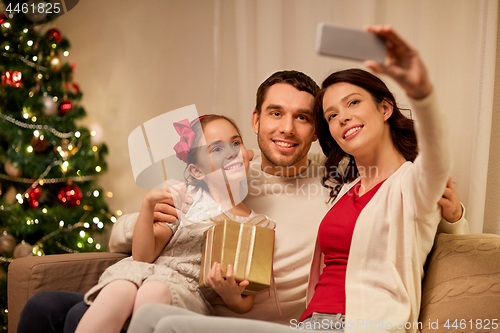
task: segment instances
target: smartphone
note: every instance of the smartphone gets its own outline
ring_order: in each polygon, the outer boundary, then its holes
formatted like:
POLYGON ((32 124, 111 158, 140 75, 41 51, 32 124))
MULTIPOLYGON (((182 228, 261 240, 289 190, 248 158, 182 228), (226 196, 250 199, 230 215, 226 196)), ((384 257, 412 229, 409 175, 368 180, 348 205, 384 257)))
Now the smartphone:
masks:
POLYGON ((316 50, 318 54, 343 58, 360 61, 373 60, 379 63, 383 63, 387 52, 387 48, 384 39, 372 33, 362 30, 344 27, 324 22, 318 24, 316 43, 316 50))

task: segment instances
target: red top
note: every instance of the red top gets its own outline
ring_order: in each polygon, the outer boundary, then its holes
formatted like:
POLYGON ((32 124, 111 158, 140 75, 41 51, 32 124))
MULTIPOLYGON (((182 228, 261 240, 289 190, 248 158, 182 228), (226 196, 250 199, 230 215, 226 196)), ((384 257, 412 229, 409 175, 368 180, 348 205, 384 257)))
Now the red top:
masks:
POLYGON ((384 181, 382 181, 365 194, 359 197, 359 189, 360 183, 354 186, 331 208, 322 221, 318 230, 318 241, 320 249, 324 256, 324 262, 325 266, 315 287, 315 292, 306 310, 299 320, 300 322, 310 316, 313 312, 328 313, 332 314, 337 313, 345 314, 345 305, 346 301, 345 290, 345 281, 348 258, 353 233, 357 218, 365 206, 371 199, 380 187, 384 181))

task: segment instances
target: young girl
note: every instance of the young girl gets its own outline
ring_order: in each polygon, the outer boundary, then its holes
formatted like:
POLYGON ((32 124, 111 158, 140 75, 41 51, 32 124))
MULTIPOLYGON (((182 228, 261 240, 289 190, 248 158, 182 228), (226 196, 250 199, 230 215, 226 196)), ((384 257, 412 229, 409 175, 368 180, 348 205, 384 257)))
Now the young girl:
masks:
POLYGON ((379 78, 364 70, 352 69, 336 72, 325 79, 316 99, 316 116, 319 141, 326 156, 324 184, 330 186, 333 205, 319 227, 316 251, 311 270, 308 300, 309 304, 301 320, 313 323, 326 318, 345 320, 346 331, 356 330, 366 332, 375 330, 417 332, 418 326, 423 268, 433 243, 441 217, 438 203, 448 180, 452 162, 445 118, 438 108, 433 87, 417 51, 405 42, 389 26, 378 26, 368 29, 384 38, 388 47, 388 61, 383 65, 370 61, 364 64, 375 72, 389 74, 404 89, 411 103, 416 123, 402 114, 393 95, 379 78), (350 161, 342 172, 337 172, 340 161, 346 158, 350 161))
MULTIPOLYGON (((198 289, 198 285, 204 228, 179 227, 179 220, 174 225, 154 222, 154 208, 157 203, 165 202, 173 199, 168 190, 154 189, 149 191, 143 201, 133 237, 132 256, 123 260, 108 268, 102 275, 98 284, 85 295, 85 302, 91 305, 78 325, 76 332, 119 332, 129 316, 144 303, 158 303, 169 304, 194 311, 201 314, 212 314, 213 310, 207 301, 216 295, 211 291, 198 289)), ((228 190, 235 193, 233 201, 234 205, 230 211, 240 223, 256 215, 237 198, 238 190, 237 186, 245 177, 249 162, 248 153, 243 145, 239 130, 233 120, 220 115, 206 115, 198 118, 190 123, 186 120, 173 124, 182 138, 175 147, 177 157, 187 163, 187 170, 194 180, 186 189, 193 199, 190 210, 186 214, 186 219, 192 221, 208 220, 208 211, 213 210, 228 197, 228 190)), ((215 262, 208 277, 208 282, 234 312, 243 313, 251 309, 254 297, 241 295, 249 281, 236 283, 232 274, 232 267, 228 265, 226 279, 222 278, 220 264, 215 262)))

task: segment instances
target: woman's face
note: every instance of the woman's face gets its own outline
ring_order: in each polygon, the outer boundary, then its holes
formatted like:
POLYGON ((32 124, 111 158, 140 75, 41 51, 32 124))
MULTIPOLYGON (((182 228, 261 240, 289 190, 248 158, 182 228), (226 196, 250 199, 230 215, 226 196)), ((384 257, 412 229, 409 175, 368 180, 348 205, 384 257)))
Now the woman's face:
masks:
POLYGON ((385 101, 377 105, 369 92, 358 86, 346 82, 342 82, 329 86, 324 94, 323 101, 324 119, 327 121, 331 135, 343 151, 355 157, 372 152, 383 140, 385 134, 390 130, 389 126, 385 121, 389 118, 392 113, 392 106, 385 101))
MULTIPOLYGON (((244 180, 249 167, 249 160, 248 153, 243 144, 242 139, 235 127, 228 121, 224 119, 217 119, 206 124, 203 132, 204 136, 200 140, 198 149, 196 166, 202 173, 201 177, 194 176, 199 179, 204 179, 205 182, 210 181, 210 177, 205 177, 218 170, 223 170, 228 182, 244 180)), ((213 179, 221 179, 216 177, 213 179)))

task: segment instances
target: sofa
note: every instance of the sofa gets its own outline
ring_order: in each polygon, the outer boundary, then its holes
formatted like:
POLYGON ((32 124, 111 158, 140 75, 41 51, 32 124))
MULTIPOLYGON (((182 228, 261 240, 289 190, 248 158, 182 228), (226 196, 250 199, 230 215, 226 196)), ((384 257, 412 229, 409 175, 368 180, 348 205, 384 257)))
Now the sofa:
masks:
MULTIPOLYGON (((419 323, 406 323, 406 325, 418 325, 422 333, 453 332, 500 332, 500 249, 500 235, 478 234, 461 235, 439 234, 436 238, 434 247, 427 260, 422 290, 422 302, 419 323)), ((8 274, 8 307, 9 333, 16 333, 20 313, 28 299, 35 294, 42 291, 64 290, 84 293, 96 284, 101 273, 110 265, 127 256, 127 254, 105 252, 107 253, 85 253, 28 257, 15 260, 10 264, 8 274)))

